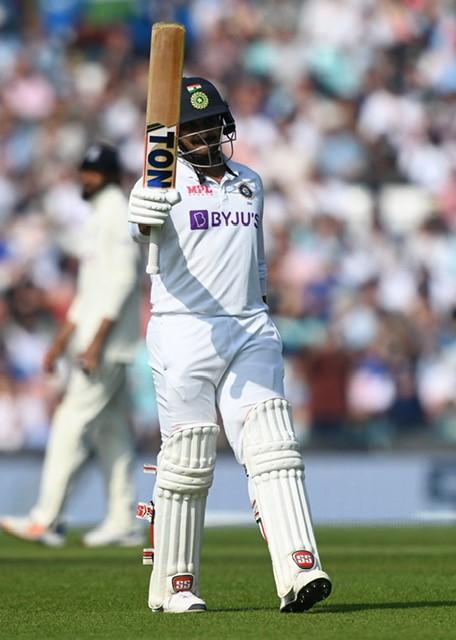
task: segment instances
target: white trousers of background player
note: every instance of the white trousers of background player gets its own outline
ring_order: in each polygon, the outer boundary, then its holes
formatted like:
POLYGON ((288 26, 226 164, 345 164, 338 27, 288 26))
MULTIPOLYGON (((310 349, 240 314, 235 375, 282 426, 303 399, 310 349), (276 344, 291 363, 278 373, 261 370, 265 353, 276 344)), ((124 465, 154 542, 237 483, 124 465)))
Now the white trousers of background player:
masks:
POLYGON ((125 364, 117 363, 102 363, 95 375, 87 376, 77 369, 72 370, 67 391, 55 413, 45 457, 38 500, 30 515, 32 520, 48 527, 58 521, 69 493, 73 476, 86 460, 91 452, 95 453, 103 471, 107 493, 107 512, 104 522, 120 533, 129 531, 135 526, 134 515, 135 488, 132 478, 132 465, 134 457, 133 439, 128 426, 128 396, 125 364))
POLYGON ((185 314, 175 315, 151 316, 147 336, 150 364, 153 370, 159 413, 162 438, 166 440, 174 426, 192 423, 217 423, 216 405, 222 417, 226 436, 239 462, 242 462, 242 436, 243 424, 250 408, 271 398, 283 397, 283 365, 281 340, 274 324, 266 313, 260 313, 252 317, 236 318, 227 316, 205 317, 193 317, 185 314))

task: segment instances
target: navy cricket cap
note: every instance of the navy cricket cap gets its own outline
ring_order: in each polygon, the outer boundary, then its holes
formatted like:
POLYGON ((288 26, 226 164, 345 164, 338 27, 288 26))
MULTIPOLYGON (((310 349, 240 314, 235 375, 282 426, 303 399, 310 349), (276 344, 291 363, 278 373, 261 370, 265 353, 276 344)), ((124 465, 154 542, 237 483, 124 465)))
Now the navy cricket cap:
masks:
POLYGON ((184 124, 198 119, 212 116, 229 114, 229 108, 214 85, 206 79, 199 77, 182 77, 180 124, 184 124))
POLYGON ((120 165, 118 155, 116 149, 111 145, 104 143, 93 143, 86 151, 80 165, 80 170, 89 170, 96 171, 108 175, 117 175, 120 171, 120 165))

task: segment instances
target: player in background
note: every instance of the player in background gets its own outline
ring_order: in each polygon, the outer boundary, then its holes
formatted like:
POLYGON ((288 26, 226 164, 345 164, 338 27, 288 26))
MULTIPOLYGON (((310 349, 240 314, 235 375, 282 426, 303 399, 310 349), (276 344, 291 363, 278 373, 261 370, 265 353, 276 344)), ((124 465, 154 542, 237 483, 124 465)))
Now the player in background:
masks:
POLYGON ((67 389, 61 403, 55 412, 45 457, 38 500, 27 517, 4 517, 0 524, 4 531, 25 540, 38 541, 51 546, 62 546, 66 540, 59 524, 72 479, 91 453, 96 454, 105 478, 107 495, 107 513, 102 524, 84 536, 83 543, 88 546, 115 544, 136 545, 143 541, 134 518, 135 490, 131 473, 134 456, 134 445, 128 422, 128 395, 126 368, 133 358, 139 336, 140 278, 140 261, 138 248, 130 239, 126 219, 127 201, 120 187, 120 168, 116 150, 105 144, 94 144, 87 150, 80 167, 80 180, 83 197, 91 204, 91 212, 82 235, 83 240, 76 295, 66 318, 44 360, 44 370, 49 373, 53 371, 58 358, 68 350, 72 363, 67 389))
POLYGON ((132 237, 147 244, 150 227, 160 228, 159 274, 152 277, 151 302, 154 310, 149 324, 147 342, 157 395, 162 439, 155 490, 155 554, 149 592, 149 607, 154 611, 177 612, 205 611, 207 606, 199 596, 199 566, 206 497, 212 483, 218 430, 217 408, 222 418, 225 432, 237 459, 247 470, 252 503, 269 547, 281 612, 302 612, 328 596, 332 587, 328 575, 322 570, 303 483, 303 466, 292 424, 289 405, 284 397, 282 347, 278 332, 269 316, 266 300, 266 270, 262 235, 263 189, 259 176, 247 167, 230 160, 236 127, 228 107, 214 86, 203 78, 183 78, 176 191, 147 190, 139 180, 131 193, 129 211, 132 237))

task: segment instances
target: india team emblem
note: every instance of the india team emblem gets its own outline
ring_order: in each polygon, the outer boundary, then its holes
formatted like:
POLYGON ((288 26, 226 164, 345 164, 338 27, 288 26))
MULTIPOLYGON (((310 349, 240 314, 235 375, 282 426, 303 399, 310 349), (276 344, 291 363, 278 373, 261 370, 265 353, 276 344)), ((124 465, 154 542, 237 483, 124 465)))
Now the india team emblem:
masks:
POLYGON ((201 110, 206 108, 209 104, 209 99, 207 95, 202 91, 197 91, 192 93, 190 99, 191 105, 196 109, 201 110))
POLYGON ((250 186, 246 183, 242 183, 239 187, 239 190, 242 195, 248 199, 251 199, 253 196, 253 192, 250 186))

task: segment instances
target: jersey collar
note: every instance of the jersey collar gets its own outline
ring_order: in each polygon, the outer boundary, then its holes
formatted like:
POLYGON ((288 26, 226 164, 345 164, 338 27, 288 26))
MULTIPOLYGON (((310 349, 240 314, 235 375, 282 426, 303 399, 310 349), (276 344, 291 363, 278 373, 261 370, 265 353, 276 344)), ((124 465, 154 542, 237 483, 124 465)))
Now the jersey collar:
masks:
POLYGON ((196 179, 200 184, 203 184, 207 181, 213 182, 217 184, 222 184, 227 181, 240 176, 240 172, 234 169, 231 165, 230 161, 225 161, 225 174, 222 178, 220 183, 212 179, 196 169, 193 165, 184 159, 178 160, 187 167, 186 168, 190 170, 196 179))

